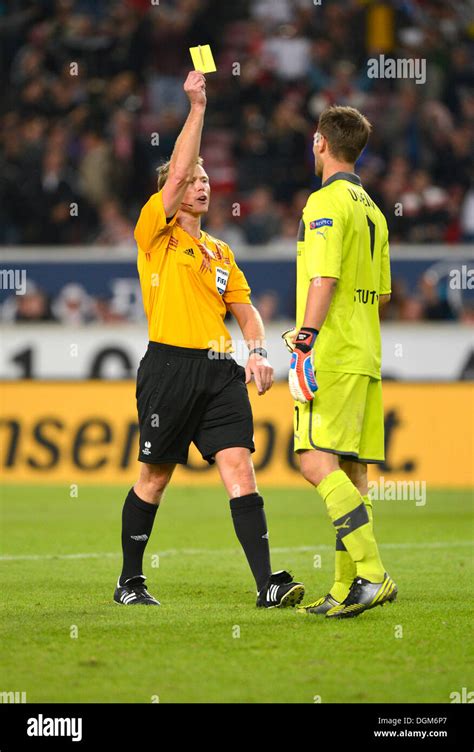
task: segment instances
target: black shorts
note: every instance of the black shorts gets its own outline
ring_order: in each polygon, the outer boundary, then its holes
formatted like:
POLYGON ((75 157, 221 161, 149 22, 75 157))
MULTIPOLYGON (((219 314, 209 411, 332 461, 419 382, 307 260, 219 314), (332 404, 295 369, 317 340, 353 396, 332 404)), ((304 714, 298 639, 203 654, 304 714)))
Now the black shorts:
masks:
POLYGON ((194 443, 206 461, 213 465, 215 452, 231 447, 245 447, 254 452, 252 413, 245 380, 245 370, 229 355, 219 354, 220 358, 210 357, 210 351, 178 347, 150 341, 147 351, 138 368, 136 394, 140 434, 139 461, 152 464, 171 463, 187 464, 190 442, 194 443))

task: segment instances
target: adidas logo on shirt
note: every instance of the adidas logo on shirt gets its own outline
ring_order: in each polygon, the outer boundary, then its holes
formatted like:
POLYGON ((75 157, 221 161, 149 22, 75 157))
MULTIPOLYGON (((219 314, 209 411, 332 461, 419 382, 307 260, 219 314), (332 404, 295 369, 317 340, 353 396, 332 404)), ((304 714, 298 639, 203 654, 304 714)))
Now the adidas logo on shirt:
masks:
POLYGON ((193 257, 194 258, 195 258, 195 254, 192 248, 189 248, 184 251, 185 254, 193 257))

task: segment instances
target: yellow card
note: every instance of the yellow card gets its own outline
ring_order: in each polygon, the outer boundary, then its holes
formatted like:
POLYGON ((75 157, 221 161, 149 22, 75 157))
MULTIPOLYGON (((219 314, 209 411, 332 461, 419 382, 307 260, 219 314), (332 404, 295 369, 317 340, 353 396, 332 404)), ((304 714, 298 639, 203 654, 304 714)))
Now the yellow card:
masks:
POLYGON ((195 70, 205 73, 215 72, 217 70, 211 50, 210 45, 201 45, 189 49, 191 55, 195 70))

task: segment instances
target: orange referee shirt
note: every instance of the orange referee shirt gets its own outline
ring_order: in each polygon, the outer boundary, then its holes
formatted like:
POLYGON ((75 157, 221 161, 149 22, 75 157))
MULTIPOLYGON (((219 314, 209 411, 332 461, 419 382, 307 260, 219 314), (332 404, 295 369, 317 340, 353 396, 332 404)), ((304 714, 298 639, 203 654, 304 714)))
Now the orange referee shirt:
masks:
POLYGON ((176 215, 167 223, 161 191, 152 195, 142 210, 134 232, 138 248, 138 259, 137 263, 150 340, 177 346, 228 352, 232 350, 230 335, 224 323, 227 306, 232 303, 250 303, 250 289, 244 275, 235 262, 234 256, 228 245, 202 231, 199 240, 195 239, 177 224, 176 215))

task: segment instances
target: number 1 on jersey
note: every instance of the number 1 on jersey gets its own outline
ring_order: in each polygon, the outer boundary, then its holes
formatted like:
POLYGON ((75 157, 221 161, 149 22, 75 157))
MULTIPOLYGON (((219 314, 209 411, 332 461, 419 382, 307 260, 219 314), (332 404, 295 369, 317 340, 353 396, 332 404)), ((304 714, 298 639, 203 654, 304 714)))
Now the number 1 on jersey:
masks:
POLYGON ((369 230, 370 240, 370 247, 371 257, 373 261, 374 250, 375 244, 375 226, 374 222, 370 219, 368 215, 366 215, 369 230))

